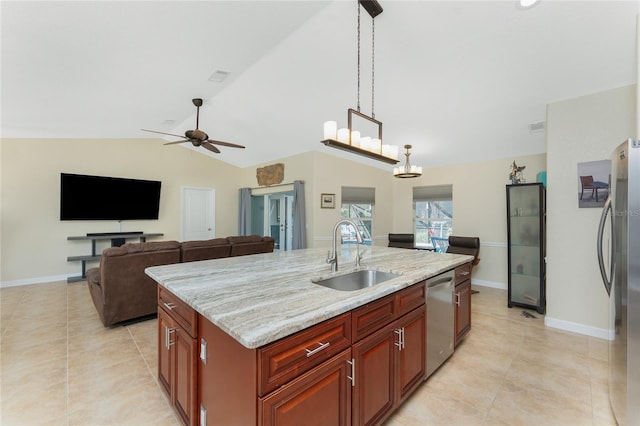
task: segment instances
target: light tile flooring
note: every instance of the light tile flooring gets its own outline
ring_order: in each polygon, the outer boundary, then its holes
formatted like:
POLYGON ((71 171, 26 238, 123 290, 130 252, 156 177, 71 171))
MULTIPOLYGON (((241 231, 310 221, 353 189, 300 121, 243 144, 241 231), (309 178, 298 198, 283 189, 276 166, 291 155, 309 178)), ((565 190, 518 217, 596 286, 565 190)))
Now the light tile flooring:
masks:
MULTIPOLYGON (((157 320, 151 320, 123 327, 104 329, 92 304, 85 283, 67 284, 62 282, 0 289, 1 326, 0 379, 0 425, 180 425, 156 381, 157 359, 157 320)), ((386 426, 442 425, 615 425, 607 399, 607 341, 546 328, 540 315, 534 320, 522 316, 522 309, 506 308, 506 291, 479 287, 480 293, 473 295, 472 330, 454 354, 398 411, 388 422, 386 426)))

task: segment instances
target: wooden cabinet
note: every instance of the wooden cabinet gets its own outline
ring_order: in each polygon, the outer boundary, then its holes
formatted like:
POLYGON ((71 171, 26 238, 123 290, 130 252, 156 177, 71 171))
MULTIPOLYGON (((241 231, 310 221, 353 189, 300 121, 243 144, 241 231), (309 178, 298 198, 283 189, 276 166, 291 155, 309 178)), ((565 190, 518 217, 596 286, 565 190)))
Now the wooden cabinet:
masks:
POLYGON ((327 426, 350 425, 351 405, 351 382, 350 377, 352 373, 351 349, 347 349, 334 357, 281 387, 264 398, 259 399, 259 424, 265 426, 296 426, 310 424, 321 426, 327 426))
POLYGON ((307 371, 327 360, 336 354, 351 346, 351 314, 347 313, 334 318, 268 345, 258 350, 259 368, 259 395, 263 396, 307 371))
POLYGON ((167 394, 178 415, 186 425, 196 425, 196 410, 197 396, 196 392, 197 322, 192 323, 184 318, 180 313, 185 314, 189 318, 194 318, 188 314, 192 309, 174 296, 164 290, 162 296, 159 289, 159 301, 169 298, 170 302, 163 302, 158 309, 158 361, 158 370, 159 382, 167 394))
POLYGON ((426 331, 425 286, 423 282, 357 310, 352 313, 354 318, 368 317, 371 322, 376 322, 375 312, 381 313, 381 317, 389 318, 388 311, 379 307, 389 306, 391 300, 395 314, 386 325, 354 344, 352 348, 355 382, 353 387, 352 414, 353 425, 367 425, 378 424, 388 417, 422 382, 426 376, 426 331), (406 313, 408 305, 414 308, 411 312, 406 313))
POLYGON ((204 317, 192 314, 192 309, 161 287, 159 291, 159 380, 170 396, 176 411, 186 425, 244 424, 249 425, 293 425, 308 424, 332 426, 379 424, 391 414, 426 378, 426 334, 425 283, 422 282, 259 348, 249 350, 204 317))
POLYGON ((454 293, 455 313, 455 335, 454 346, 457 346, 462 339, 471 330, 471 263, 468 263, 455 269, 455 289, 454 293))

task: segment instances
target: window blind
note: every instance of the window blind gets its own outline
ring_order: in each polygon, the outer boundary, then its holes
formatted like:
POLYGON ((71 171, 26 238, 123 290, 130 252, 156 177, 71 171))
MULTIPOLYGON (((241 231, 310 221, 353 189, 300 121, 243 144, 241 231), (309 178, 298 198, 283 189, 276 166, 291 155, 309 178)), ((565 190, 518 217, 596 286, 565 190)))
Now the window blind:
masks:
POLYGON ((413 187, 413 201, 452 201, 452 185, 437 185, 427 186, 413 187))
POLYGON ((359 187, 342 187, 341 192, 341 203, 358 204, 375 204, 375 188, 359 187))

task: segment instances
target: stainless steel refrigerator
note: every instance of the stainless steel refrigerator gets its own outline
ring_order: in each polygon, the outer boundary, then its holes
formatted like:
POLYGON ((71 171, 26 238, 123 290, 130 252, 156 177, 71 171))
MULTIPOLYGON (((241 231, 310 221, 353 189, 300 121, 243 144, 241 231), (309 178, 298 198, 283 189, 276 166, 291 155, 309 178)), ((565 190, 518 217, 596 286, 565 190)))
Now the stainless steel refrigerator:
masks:
POLYGON ((616 148, 612 155, 611 188, 604 206, 598 230, 598 241, 597 248, 599 265, 605 287, 610 297, 610 329, 615 333, 609 345, 609 393, 611 406, 619 425, 640 425, 640 141, 629 139, 616 148))

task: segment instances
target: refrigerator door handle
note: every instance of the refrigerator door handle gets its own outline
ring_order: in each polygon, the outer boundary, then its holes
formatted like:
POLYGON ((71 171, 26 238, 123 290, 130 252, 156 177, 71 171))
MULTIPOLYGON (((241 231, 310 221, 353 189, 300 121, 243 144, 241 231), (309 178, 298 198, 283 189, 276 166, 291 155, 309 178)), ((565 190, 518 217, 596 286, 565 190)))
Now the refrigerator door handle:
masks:
MULTIPOLYGON (((605 202, 598 227, 597 240, 597 250, 598 262, 600 271, 606 291, 610 296, 614 270, 614 260, 612 255, 610 259, 610 272, 608 277, 607 272, 605 267, 603 253, 603 241, 604 231, 608 215, 611 215, 611 238, 614 239, 613 226, 613 216, 611 195, 609 195, 605 202)), ((613 240, 611 246, 613 249, 613 240)))

